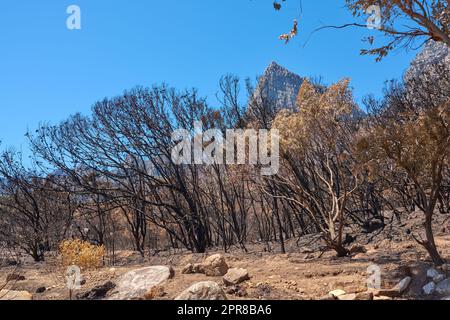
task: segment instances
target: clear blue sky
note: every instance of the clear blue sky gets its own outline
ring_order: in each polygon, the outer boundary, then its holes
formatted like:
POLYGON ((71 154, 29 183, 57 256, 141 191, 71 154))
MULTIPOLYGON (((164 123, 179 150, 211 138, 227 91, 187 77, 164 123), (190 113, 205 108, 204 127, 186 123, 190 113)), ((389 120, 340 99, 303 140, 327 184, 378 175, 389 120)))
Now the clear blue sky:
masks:
POLYGON ((303 76, 322 76, 327 84, 344 77, 350 77, 358 99, 369 93, 380 94, 385 80, 400 77, 415 53, 395 52, 381 63, 375 63, 373 57, 359 57, 362 34, 368 34, 368 30, 327 30, 314 35, 304 48, 303 44, 310 32, 323 24, 338 24, 353 21, 343 6, 344 0, 303 0, 303 10, 300 22, 301 37, 286 46, 276 38, 282 33, 289 31, 293 19, 300 16, 300 0, 291 0, 290 5, 280 12, 274 12, 271 0, 38 0, 15 0, 2 3, 0 13, 0 132, 1 148, 12 145, 19 149, 26 149, 25 133, 27 128, 34 129, 42 121, 57 122, 76 112, 88 113, 92 104, 103 97, 117 95, 136 85, 150 85, 163 82, 180 89, 196 87, 214 103, 219 77, 230 72, 243 78, 259 76, 272 60, 303 76), (80 5, 82 12, 82 30, 72 32, 66 28, 66 8, 72 4, 80 5))

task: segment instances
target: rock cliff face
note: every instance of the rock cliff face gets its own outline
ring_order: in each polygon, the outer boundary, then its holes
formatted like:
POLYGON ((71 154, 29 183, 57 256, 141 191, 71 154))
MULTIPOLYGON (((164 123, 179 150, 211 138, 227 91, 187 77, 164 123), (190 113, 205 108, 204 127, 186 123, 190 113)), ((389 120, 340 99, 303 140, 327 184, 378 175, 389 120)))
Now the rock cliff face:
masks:
MULTIPOLYGON (((284 109, 291 111, 298 111, 296 103, 299 90, 302 84, 306 79, 286 69, 275 62, 272 62, 265 71, 262 77, 260 78, 254 94, 254 99, 258 100, 263 99, 267 103, 261 103, 261 105, 266 106, 271 109, 268 113, 277 112, 284 109)), ((355 106, 353 117, 361 117, 366 115, 359 107, 355 106)), ((326 86, 317 86, 317 89, 321 91, 325 90, 326 86)))
POLYGON ((258 99, 264 98, 275 104, 275 110, 287 109, 292 110, 296 110, 296 100, 300 87, 304 80, 301 76, 291 72, 285 68, 279 65, 275 62, 272 62, 265 71, 263 75, 260 79, 257 87, 255 91, 255 98, 258 99))
POLYGON ((445 44, 432 41, 429 41, 422 50, 411 63, 410 67, 406 73, 405 77, 407 79, 423 73, 426 71, 428 66, 441 62, 443 62, 450 66, 450 50, 445 44))

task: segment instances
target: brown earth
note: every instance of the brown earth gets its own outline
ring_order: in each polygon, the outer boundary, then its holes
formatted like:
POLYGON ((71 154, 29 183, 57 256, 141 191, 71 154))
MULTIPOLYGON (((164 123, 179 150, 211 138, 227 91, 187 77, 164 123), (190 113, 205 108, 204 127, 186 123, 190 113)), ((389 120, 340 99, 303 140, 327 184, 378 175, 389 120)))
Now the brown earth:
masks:
MULTIPOLYGON (((229 253, 214 251, 207 254, 173 253, 161 253, 149 258, 143 258, 131 251, 122 251, 117 253, 117 265, 82 274, 86 282, 79 291, 74 294, 88 291, 92 288, 110 280, 115 281, 127 271, 151 265, 171 265, 176 271, 175 277, 163 285, 163 296, 155 299, 172 299, 195 282, 210 280, 223 284, 221 277, 207 277, 201 274, 181 274, 182 268, 189 263, 202 262, 206 256, 216 253, 222 253, 225 257, 229 267, 244 268, 249 271, 250 279, 236 288, 237 294, 229 290, 228 299, 279 299, 290 300, 319 299, 332 290, 341 289, 349 293, 353 293, 366 291, 367 269, 370 265, 377 264, 382 270, 382 288, 390 288, 406 276, 412 276, 413 280, 408 290, 400 299, 423 299, 442 298, 437 296, 426 297, 421 294, 421 287, 427 283, 426 271, 432 264, 424 250, 411 240, 398 242, 384 240, 366 246, 367 252, 344 258, 337 258, 332 251, 321 252, 318 245, 312 247, 302 246, 294 242, 288 243, 291 253, 284 254, 264 252, 266 246, 258 245, 250 246, 248 254, 236 249, 229 253)), ((17 270, 13 266, 0 268, 0 284, 5 282, 8 275, 15 271, 24 276, 26 280, 10 282, 8 288, 32 293, 35 300, 69 299, 69 293, 66 288, 64 273, 54 266, 51 258, 43 263, 35 263, 27 261, 17 270), (44 293, 35 293, 39 287, 47 287, 44 293)), ((437 238, 438 246, 444 258, 450 258, 450 235, 440 234, 437 238)))

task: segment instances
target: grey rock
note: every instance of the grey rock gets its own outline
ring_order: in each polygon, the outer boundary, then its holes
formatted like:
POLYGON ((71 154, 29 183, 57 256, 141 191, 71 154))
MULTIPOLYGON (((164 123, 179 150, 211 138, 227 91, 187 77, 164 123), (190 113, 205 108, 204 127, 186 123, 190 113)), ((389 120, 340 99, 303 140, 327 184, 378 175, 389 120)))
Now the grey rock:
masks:
POLYGON ((407 290, 412 280, 412 278, 411 277, 407 277, 402 280, 395 286, 391 289, 377 289, 371 290, 374 296, 380 297, 378 296, 397 297, 399 296, 407 290))
POLYGON ((428 269, 427 272, 427 277, 432 279, 437 276, 439 275, 439 273, 436 269, 432 268, 430 269, 428 269))
POLYGON ((450 278, 446 279, 437 284, 436 289, 436 291, 440 294, 450 294, 450 278))
POLYGON ((347 293, 343 290, 337 289, 338 290, 334 290, 328 293, 328 295, 334 296, 334 297, 338 298, 338 297, 346 294, 347 293))
POLYGON ((439 283, 444 280, 445 280, 446 277, 444 276, 446 275, 440 274, 438 275, 433 278, 433 282, 437 284, 438 283, 439 283))
POLYGON ((150 267, 134 270, 127 273, 120 278, 114 290, 109 297, 109 300, 133 300, 141 298, 152 288, 163 283, 169 279, 171 274, 169 268, 164 266, 153 266, 150 267))
POLYGON ((193 300, 227 300, 226 294, 218 284, 214 282, 210 281, 200 282, 194 284, 190 287, 181 293, 175 300, 186 300, 184 301, 193 300))
POLYGON ((404 292, 409 286, 412 280, 412 278, 410 277, 406 277, 397 284, 393 289, 394 290, 398 291, 400 294, 404 292))
POLYGON ((248 280, 249 280, 249 275, 248 270, 240 268, 232 268, 234 269, 229 269, 225 276, 223 277, 223 281, 225 285, 230 286, 236 285, 248 280))
POLYGON ((431 282, 429 283, 422 288, 422 289, 424 293, 424 294, 429 295, 433 294, 435 292, 436 288, 436 284, 433 282, 431 282))

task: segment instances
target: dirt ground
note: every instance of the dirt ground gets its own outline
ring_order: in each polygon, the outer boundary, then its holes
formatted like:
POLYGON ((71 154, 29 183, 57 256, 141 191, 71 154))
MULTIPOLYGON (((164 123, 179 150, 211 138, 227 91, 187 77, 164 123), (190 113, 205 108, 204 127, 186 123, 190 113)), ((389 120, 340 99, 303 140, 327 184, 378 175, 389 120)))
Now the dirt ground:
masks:
MULTIPOLYGON (((186 264, 203 261, 206 256, 216 253, 223 254, 229 266, 248 269, 251 279, 232 291, 228 290, 228 299, 267 299, 300 300, 319 299, 332 290, 341 289, 349 293, 366 292, 367 276, 367 268, 374 264, 381 268, 382 288, 390 288, 406 276, 412 275, 413 279, 408 291, 400 299, 437 299, 442 297, 434 296, 422 296, 421 289, 426 282, 426 270, 432 266, 425 251, 412 241, 397 241, 384 240, 366 246, 367 252, 344 258, 337 258, 332 251, 324 252, 294 243, 287 243, 290 253, 284 254, 264 252, 264 246, 258 245, 250 246, 248 254, 236 249, 228 253, 216 251, 205 254, 175 253, 161 253, 149 258, 143 258, 131 251, 117 252, 116 265, 104 267, 98 270, 83 274, 85 281, 78 293, 82 293, 110 280, 114 281, 128 271, 152 265, 171 265, 175 270, 175 277, 163 285, 164 295, 157 299, 172 299, 195 282, 211 280, 222 285, 222 279, 198 274, 182 274, 181 270, 186 264)), ((9 283, 7 288, 29 291, 35 300, 57 300, 70 298, 66 287, 64 274, 48 260, 47 262, 41 263, 26 262, 16 271, 26 279, 9 283), (35 293, 39 287, 46 287, 45 293, 35 293)), ((450 235, 441 234, 436 237, 438 246, 443 257, 450 259, 450 235)), ((0 284, 5 282, 7 275, 15 271, 14 266, 0 268, 0 284)))

